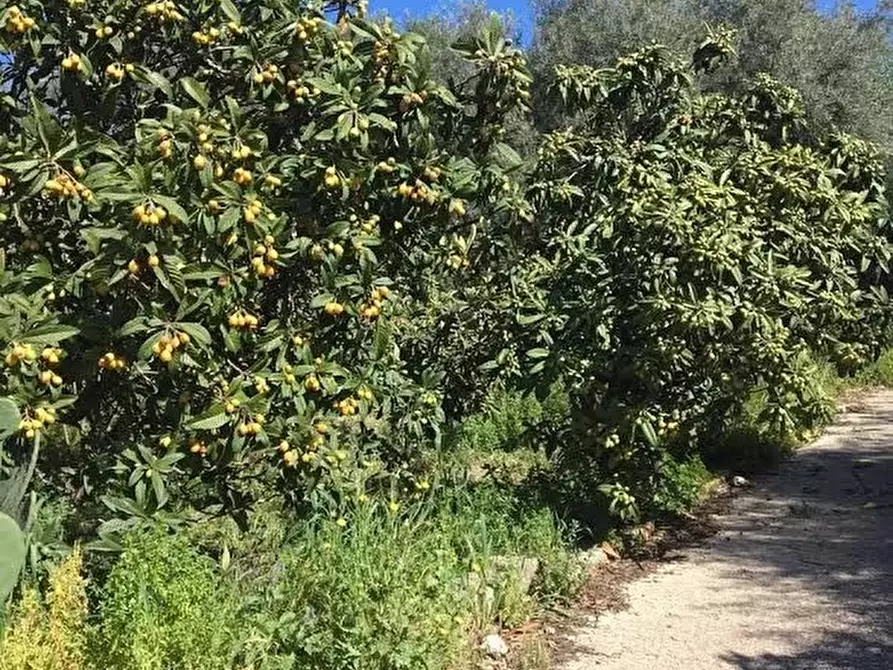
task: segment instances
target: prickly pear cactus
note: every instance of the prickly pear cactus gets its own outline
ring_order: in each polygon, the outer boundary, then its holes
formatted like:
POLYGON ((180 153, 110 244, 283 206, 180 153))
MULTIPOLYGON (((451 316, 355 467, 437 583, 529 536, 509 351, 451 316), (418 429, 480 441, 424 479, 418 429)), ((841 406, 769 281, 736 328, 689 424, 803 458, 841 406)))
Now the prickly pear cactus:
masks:
POLYGON ((24 563, 26 552, 24 534, 14 520, 4 513, 0 513, 0 607, 5 601, 17 583, 19 575, 24 563))

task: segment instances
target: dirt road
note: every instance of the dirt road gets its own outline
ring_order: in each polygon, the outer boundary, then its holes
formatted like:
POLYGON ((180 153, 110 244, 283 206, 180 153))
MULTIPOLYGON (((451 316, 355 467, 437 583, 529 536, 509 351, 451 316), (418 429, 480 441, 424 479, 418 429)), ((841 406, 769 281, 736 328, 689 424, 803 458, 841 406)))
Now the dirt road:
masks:
POLYGON ((573 634, 574 656, 561 670, 716 670, 726 668, 749 670, 893 670, 893 392, 876 392, 855 403, 819 441, 800 451, 775 474, 758 479, 755 488, 734 501, 731 511, 719 519, 721 532, 702 547, 681 551, 656 572, 629 585, 629 610, 605 615, 573 634))

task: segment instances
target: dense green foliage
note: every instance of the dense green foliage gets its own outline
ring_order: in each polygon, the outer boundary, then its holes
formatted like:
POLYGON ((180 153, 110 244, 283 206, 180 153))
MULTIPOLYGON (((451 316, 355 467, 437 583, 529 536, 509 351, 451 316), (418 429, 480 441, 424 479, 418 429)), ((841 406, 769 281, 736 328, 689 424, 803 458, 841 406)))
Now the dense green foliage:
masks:
MULTIPOLYGON (((880 143, 888 152, 893 150, 893 124, 889 111, 893 105, 893 44, 890 40, 891 14, 880 7, 871 13, 857 11, 851 1, 838 2, 831 12, 819 12, 813 0, 583 0, 544 0, 538 3, 537 35, 531 58, 535 72, 545 85, 556 65, 573 63, 600 67, 609 65, 615 58, 653 42, 663 43, 678 53, 691 52, 698 44, 704 23, 727 25, 737 31, 736 47, 738 58, 700 81, 708 90, 741 91, 741 84, 763 72, 799 90, 804 98, 806 112, 812 123, 825 128, 832 124, 880 143)), ((540 119, 546 122, 554 110, 547 107, 538 110, 540 119)))
POLYGON ((298 503, 308 502, 318 481, 351 496, 363 493, 367 480, 404 473, 421 446, 439 440, 440 377, 450 372, 446 358, 432 360, 430 349, 450 335, 440 317, 453 305, 480 217, 507 220, 517 208, 516 189, 498 161, 500 120, 527 96, 521 56, 495 35, 469 44, 465 53, 481 82, 464 100, 429 78, 419 37, 344 14, 335 26, 316 12, 261 5, 199 4, 185 17, 175 8, 26 2, 9 21, 42 16, 40 26, 3 33, 15 60, 5 65, 6 106, 0 116, 5 256, 1 328, 7 347, 2 385, 22 410, 20 437, 8 453, 23 462, 36 435, 47 434, 45 459, 66 465, 42 471, 59 488, 86 487, 119 514, 148 516, 169 505, 222 506, 241 517, 254 497, 275 486, 298 503), (57 40, 71 52, 59 64, 57 40))
MULTIPOLYGON (((545 371, 571 383, 586 423, 586 459, 575 453, 571 462, 585 463, 595 481, 617 476, 614 493, 646 489, 668 454, 683 452, 703 434, 716 434, 730 418, 738 415, 752 388, 766 395, 761 421, 780 435, 824 420, 830 401, 814 386, 810 352, 829 357, 842 369, 854 368, 877 355, 889 330, 890 306, 887 290, 890 247, 882 167, 877 153, 863 142, 840 134, 817 138, 809 132, 797 93, 762 76, 739 98, 694 94, 686 68, 659 46, 623 58, 611 69, 562 68, 556 86, 583 117, 573 129, 546 136, 532 184, 542 238, 550 240, 546 253, 530 254, 542 282, 524 314, 543 346, 545 371)), ((693 67, 702 69, 722 51, 727 36, 720 34, 700 47, 693 67)))
MULTIPOLYGON (((814 102, 768 75, 749 71, 743 46, 752 33, 709 27, 685 53, 651 44, 598 66, 559 64, 541 79, 541 106, 559 126, 537 137, 528 121, 531 78, 523 53, 505 36, 499 21, 472 14, 477 31, 434 23, 422 27, 435 41, 458 38, 449 60, 435 60, 423 37, 365 17, 365 2, 286 3, 275 0, 156 2, 26 0, 2 11, 0 127, 0 439, 0 502, 29 544, 27 580, 42 579, 42 562, 57 556, 59 539, 92 541, 89 568, 96 581, 86 663, 120 670, 184 668, 447 668, 466 662, 476 636, 490 625, 521 623, 541 601, 566 599, 578 582, 570 529, 599 534, 612 526, 684 511, 698 499, 712 464, 746 464, 805 438, 832 415, 834 378, 874 362, 875 378, 889 377, 891 236, 881 154, 867 141, 828 128, 814 102), (513 560, 537 558, 529 591, 513 560)), ((43 606, 30 590, 17 621, 41 621, 43 606)))

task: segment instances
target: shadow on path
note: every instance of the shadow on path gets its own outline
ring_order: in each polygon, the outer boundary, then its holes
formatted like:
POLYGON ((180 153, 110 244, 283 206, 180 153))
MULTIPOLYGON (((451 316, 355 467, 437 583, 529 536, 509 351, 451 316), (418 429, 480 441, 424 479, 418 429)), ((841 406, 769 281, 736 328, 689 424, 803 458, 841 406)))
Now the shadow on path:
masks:
POLYGON ((732 651, 722 659, 734 667, 750 670, 778 670, 842 668, 881 670, 893 669, 893 394, 872 396, 846 414, 818 442, 798 452, 793 459, 783 464, 777 474, 763 479, 757 491, 741 500, 734 513, 723 522, 726 541, 716 544, 717 559, 735 569, 748 570, 748 579, 776 589, 789 581, 828 602, 838 615, 836 624, 806 648, 789 654, 767 653, 753 656, 732 651), (734 535, 747 536, 747 541, 732 542, 734 535))
POLYGON ((602 616, 596 625, 580 629, 571 642, 580 652, 565 666, 566 670, 715 670, 719 668, 753 670, 893 670, 893 392, 874 392, 844 414, 816 443, 800 450, 773 474, 759 478, 754 488, 735 500, 728 513, 716 518, 720 533, 702 545, 685 549, 685 560, 665 564, 655 573, 629 585, 629 610, 602 616))

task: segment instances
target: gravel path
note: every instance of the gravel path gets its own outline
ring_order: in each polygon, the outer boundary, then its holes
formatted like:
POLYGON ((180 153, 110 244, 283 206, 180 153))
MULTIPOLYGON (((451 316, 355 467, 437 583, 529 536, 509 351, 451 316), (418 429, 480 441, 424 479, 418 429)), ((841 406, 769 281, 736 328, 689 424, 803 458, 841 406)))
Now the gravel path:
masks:
POLYGON ((605 615, 573 634, 574 658, 561 670, 716 670, 726 668, 749 670, 893 670, 893 390, 869 394, 850 407, 819 441, 799 451, 773 475, 760 478, 755 488, 735 500, 729 513, 718 519, 722 531, 703 546, 685 551, 649 576, 629 585, 629 610, 605 615))

